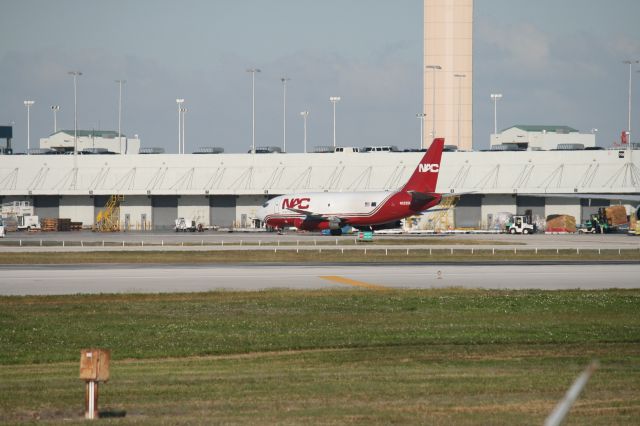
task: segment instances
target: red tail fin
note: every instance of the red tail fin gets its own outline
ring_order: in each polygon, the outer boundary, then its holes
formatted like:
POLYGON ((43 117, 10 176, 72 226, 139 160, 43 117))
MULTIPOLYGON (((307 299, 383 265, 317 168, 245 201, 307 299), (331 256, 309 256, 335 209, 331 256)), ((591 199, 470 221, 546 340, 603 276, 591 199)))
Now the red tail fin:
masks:
POLYGON ((415 191, 425 193, 431 193, 435 192, 438 177, 440 169, 440 165, 444 142, 444 138, 435 138, 430 147, 423 157, 408 181, 402 189, 404 191, 415 191))

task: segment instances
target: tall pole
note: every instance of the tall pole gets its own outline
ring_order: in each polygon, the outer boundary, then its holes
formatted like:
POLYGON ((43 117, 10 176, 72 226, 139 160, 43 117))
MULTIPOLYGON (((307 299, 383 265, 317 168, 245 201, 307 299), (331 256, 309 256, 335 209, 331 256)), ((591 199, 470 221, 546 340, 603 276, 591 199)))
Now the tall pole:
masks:
POLYGON ((31 106, 36 102, 32 100, 26 100, 25 99, 24 104, 27 108, 27 154, 29 154, 30 150, 30 110, 31 106))
POLYGON ((186 113, 188 109, 186 108, 181 108, 182 118, 182 154, 185 154, 186 150, 185 149, 186 144, 185 143, 185 113, 186 113))
POLYGON ((283 83, 283 152, 286 152, 286 91, 287 81, 290 81, 291 79, 285 76, 281 78, 281 82, 283 83))
POLYGON ((461 130, 461 95, 462 91, 461 89, 462 83, 462 79, 467 76, 464 74, 454 74, 454 78, 455 77, 459 79, 458 90, 459 88, 458 99, 458 106, 457 129, 457 143, 458 149, 460 148, 461 136, 460 134, 461 130))
POLYGON ((182 153, 181 152, 182 142, 182 126, 181 111, 184 100, 183 98, 177 98, 176 101, 178 109, 178 154, 182 153))
POLYGON ((435 84, 436 71, 442 69, 442 67, 438 65, 428 65, 424 68, 432 70, 432 124, 431 139, 435 138, 436 133, 435 120, 436 115, 435 110, 436 89, 435 84))
POLYGON ((58 132, 57 131, 57 112, 59 111, 60 107, 61 106, 55 105, 51 106, 51 108, 53 112, 54 122, 54 133, 58 132))
POLYGON ((77 77, 83 74, 79 71, 69 71, 68 74, 73 76, 74 88, 74 157, 76 157, 78 148, 77 129, 77 77))
POLYGON ((307 118, 309 114, 309 111, 303 111, 299 114, 303 117, 304 127, 304 153, 308 152, 307 151, 307 118))
POLYGON ((420 149, 424 149, 424 119, 427 115, 424 113, 417 113, 416 116, 420 121, 420 149))
POLYGON ((257 72, 261 72, 261 70, 257 68, 251 68, 246 70, 248 72, 252 74, 252 146, 251 153, 255 155, 255 75, 257 72))
MULTIPOLYGON (((121 122, 122 100, 122 85, 127 82, 125 81, 127 80, 115 80, 116 84, 117 82, 119 86, 119 92, 118 113, 118 140, 121 151, 122 150, 121 129, 121 122)), ((125 153, 127 153, 127 147, 125 147, 125 153)), ((122 155, 122 151, 121 152, 122 155)))
POLYGON ((631 149, 631 106, 632 84, 632 68, 633 64, 638 64, 640 61, 638 60, 626 60, 622 63, 628 64, 629 68, 628 91, 628 117, 627 138, 627 142, 629 154, 629 162, 632 159, 630 158, 632 150, 631 149))
POLYGON ((336 103, 341 100, 341 97, 337 96, 331 96, 329 99, 333 106, 333 145, 335 151, 336 145, 336 103))
POLYGON ((494 134, 497 134, 497 100, 502 98, 502 94, 490 94, 491 98, 494 102, 494 134))

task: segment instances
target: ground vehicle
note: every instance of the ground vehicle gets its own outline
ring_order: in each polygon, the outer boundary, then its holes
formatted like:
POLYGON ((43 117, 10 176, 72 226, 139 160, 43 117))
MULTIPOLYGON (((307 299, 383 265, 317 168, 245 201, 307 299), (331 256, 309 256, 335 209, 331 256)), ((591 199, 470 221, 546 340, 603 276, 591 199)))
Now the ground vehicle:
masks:
POLYGON ((590 219, 580 226, 579 233, 609 233, 617 231, 617 227, 612 225, 611 224, 606 215, 606 211, 604 208, 600 208, 597 213, 591 214, 590 219))
POLYGON ((512 217, 510 221, 506 223, 505 228, 508 233, 513 234, 531 234, 536 232, 537 227, 532 221, 530 216, 526 215, 517 215, 512 217))
POLYGON ((0 238, 4 238, 5 237, 5 233, 4 226, 2 219, 0 217, 0 238))
POLYGON ((359 148, 357 147, 336 147, 334 151, 336 153, 357 153, 359 152, 359 148))
POLYGON ((39 230, 40 228, 39 217, 35 215, 26 215, 24 216, 17 216, 18 225, 17 226, 17 230, 39 230))
POLYGON ((175 220, 175 232, 194 232, 198 231, 199 232, 203 232, 204 228, 202 224, 198 223, 197 225, 195 220, 188 221, 181 217, 175 220))

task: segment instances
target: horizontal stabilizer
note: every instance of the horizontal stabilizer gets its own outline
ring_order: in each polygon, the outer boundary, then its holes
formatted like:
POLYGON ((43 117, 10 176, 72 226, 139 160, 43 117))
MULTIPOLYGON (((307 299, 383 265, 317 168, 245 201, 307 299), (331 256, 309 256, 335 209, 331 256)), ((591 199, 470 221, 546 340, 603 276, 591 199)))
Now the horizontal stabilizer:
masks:
POLYGON ((419 191, 409 190, 411 191, 407 191, 412 197, 412 202, 419 203, 423 204, 436 198, 437 198, 437 194, 420 192, 419 191))

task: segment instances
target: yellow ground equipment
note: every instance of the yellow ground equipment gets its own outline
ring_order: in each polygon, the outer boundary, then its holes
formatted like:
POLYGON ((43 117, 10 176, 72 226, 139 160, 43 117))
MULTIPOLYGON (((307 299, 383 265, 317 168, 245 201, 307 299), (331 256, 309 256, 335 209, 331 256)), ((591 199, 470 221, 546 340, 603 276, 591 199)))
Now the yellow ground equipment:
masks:
POLYGON ((112 195, 107 202, 104 209, 100 210, 96 218, 96 224, 93 230, 100 232, 116 232, 120 231, 120 206, 124 199, 124 195, 112 195))
POLYGON ((439 211, 434 212, 432 217, 433 223, 433 228, 436 232, 440 232, 449 230, 453 228, 454 224, 452 210, 454 208, 460 197, 458 196, 444 196, 441 201, 436 207, 439 211))

